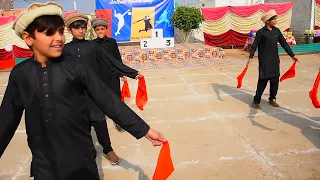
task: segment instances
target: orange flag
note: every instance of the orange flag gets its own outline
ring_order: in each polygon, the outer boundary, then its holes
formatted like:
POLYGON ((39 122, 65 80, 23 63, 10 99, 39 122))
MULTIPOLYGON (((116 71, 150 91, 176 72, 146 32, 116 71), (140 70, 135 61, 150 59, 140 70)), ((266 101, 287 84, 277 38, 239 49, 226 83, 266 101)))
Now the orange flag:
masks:
POLYGON ((247 71, 248 67, 248 66, 247 64, 244 70, 243 70, 241 74, 237 77, 238 83, 237 88, 241 88, 242 84, 242 82, 243 78, 247 71))
POLYGON ((313 104, 315 108, 320 108, 320 104, 317 97, 319 85, 320 79, 320 72, 319 72, 315 81, 314 85, 312 89, 309 93, 309 96, 312 101, 312 105, 313 104))
POLYGON ((130 90, 128 84, 128 83, 129 82, 125 81, 122 88, 121 94, 121 98, 124 103, 124 98, 130 98, 131 96, 130 90))
POLYGON ((163 145, 160 152, 158 159, 157 165, 153 176, 153 180, 165 180, 171 175, 174 170, 174 168, 170 153, 170 147, 168 141, 165 141, 163 145))
POLYGON ((137 107, 141 110, 143 110, 143 108, 147 102, 148 101, 148 97, 147 93, 146 84, 144 76, 143 76, 139 79, 138 86, 136 97, 136 103, 137 107))
POLYGON ((287 72, 280 78, 280 82, 281 82, 286 79, 295 77, 295 69, 296 63, 299 61, 295 61, 287 72))

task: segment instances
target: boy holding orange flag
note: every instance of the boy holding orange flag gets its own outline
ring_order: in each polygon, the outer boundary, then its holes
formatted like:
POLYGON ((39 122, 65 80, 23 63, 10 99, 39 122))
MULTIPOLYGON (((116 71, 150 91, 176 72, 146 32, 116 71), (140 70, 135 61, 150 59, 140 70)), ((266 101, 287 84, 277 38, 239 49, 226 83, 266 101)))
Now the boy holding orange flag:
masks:
POLYGON ((259 77, 257 87, 256 94, 254 98, 252 106, 256 109, 261 109, 260 104, 262 95, 267 85, 268 81, 270 81, 270 91, 269 104, 274 107, 279 107, 276 101, 276 96, 278 91, 280 71, 280 61, 278 53, 278 47, 277 43, 279 42, 286 52, 292 57, 293 61, 297 61, 294 54, 279 29, 275 27, 277 18, 276 10, 270 10, 263 15, 261 19, 266 25, 256 33, 256 37, 250 51, 249 59, 247 65, 251 63, 255 52, 258 47, 259 51, 258 53, 259 65, 259 77))

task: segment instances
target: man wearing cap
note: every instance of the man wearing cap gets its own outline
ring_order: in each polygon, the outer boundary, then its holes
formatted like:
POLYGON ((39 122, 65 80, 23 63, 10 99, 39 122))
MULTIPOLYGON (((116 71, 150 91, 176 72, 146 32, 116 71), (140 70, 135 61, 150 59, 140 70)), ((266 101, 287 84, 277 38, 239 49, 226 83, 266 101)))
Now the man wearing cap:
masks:
MULTIPOLYGON (((78 60, 86 64, 103 80, 104 78, 99 71, 103 70, 98 66, 107 67, 109 68, 104 68, 104 71, 114 71, 118 73, 125 74, 132 78, 139 78, 140 74, 139 72, 125 65, 101 49, 96 43, 91 41, 85 40, 85 36, 87 28, 88 17, 83 14, 75 13, 68 16, 65 21, 66 26, 68 30, 73 36, 73 40, 64 46, 63 54, 67 54, 73 56, 78 60)), ((119 163, 120 159, 116 154, 112 148, 107 126, 105 115, 93 102, 89 100, 88 102, 89 108, 90 106, 89 117, 90 121, 96 132, 99 143, 103 146, 103 152, 112 165, 115 165, 119 163)))
POLYGON ((117 97, 108 86, 104 84, 92 70, 70 56, 62 55, 62 51, 65 41, 64 31, 63 10, 57 3, 49 2, 45 4, 37 3, 31 4, 25 11, 21 13, 14 23, 13 28, 18 36, 24 40, 34 53, 32 57, 17 65, 12 69, 0 109, 0 159, 11 140, 20 122, 24 110, 28 145, 32 154, 32 171, 35 180, 100 180, 95 159, 95 151, 90 132, 90 123, 87 117, 88 110, 87 103, 88 97, 107 115, 112 118, 128 132, 138 139, 145 137, 155 146, 160 146, 165 140, 161 134, 155 131, 117 97))
POLYGON ((265 25, 265 26, 256 33, 256 37, 250 51, 249 59, 246 65, 249 65, 258 46, 259 71, 259 76, 256 93, 252 106, 256 109, 261 109, 260 104, 262 95, 267 85, 268 81, 270 81, 270 91, 269 104, 274 107, 279 107, 276 101, 276 96, 278 91, 280 71, 280 61, 278 53, 278 41, 290 57, 291 56, 294 61, 297 60, 294 54, 279 29, 275 27, 276 23, 277 15, 275 10, 270 10, 263 15, 261 19, 265 25))
MULTIPOLYGON (((113 56, 116 60, 119 60, 122 64, 122 60, 118 46, 118 45, 115 39, 107 37, 106 35, 106 31, 108 27, 108 21, 102 18, 95 18, 92 22, 92 26, 97 34, 97 38, 93 41, 96 42, 98 46, 102 48, 108 53, 113 56)), ((121 98, 120 83, 120 77, 122 81, 127 81, 126 77, 119 73, 114 71, 107 66, 103 63, 100 63, 98 67, 99 67, 99 71, 101 79, 113 90, 119 98, 121 98)), ((116 123, 115 126, 118 131, 122 131, 123 129, 119 126, 116 123)))

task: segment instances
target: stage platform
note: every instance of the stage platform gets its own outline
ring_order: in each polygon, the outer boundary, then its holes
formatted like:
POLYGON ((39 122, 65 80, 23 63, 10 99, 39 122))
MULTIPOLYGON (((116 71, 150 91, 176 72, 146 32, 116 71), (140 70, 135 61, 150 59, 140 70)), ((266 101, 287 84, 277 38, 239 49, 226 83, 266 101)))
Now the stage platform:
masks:
POLYGON ((203 44, 197 43, 187 43, 185 44, 175 44, 175 48, 159 49, 152 49, 142 50, 139 45, 129 46, 119 46, 120 51, 122 59, 125 63, 129 63, 131 61, 149 61, 172 60, 195 60, 193 59, 202 60, 207 60, 222 59, 226 57, 226 54, 222 48, 209 46, 203 44))

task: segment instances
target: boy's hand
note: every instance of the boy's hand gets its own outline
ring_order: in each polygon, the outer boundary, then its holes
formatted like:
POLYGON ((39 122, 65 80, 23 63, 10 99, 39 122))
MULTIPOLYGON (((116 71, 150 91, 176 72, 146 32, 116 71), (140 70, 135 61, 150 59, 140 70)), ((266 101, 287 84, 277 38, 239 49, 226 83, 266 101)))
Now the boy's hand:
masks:
POLYGON ((161 133, 154 130, 150 128, 148 132, 145 136, 152 144, 154 146, 161 146, 166 140, 162 134, 161 133))
POLYGON ((292 57, 293 62, 294 61, 298 61, 299 60, 295 57, 292 57))
POLYGON ((127 78, 124 76, 122 76, 121 79, 121 81, 125 82, 126 80, 127 82, 127 78))
POLYGON ((142 78, 143 76, 139 71, 135 79, 137 80, 138 79, 142 78))
POLYGON ((246 64, 247 65, 249 65, 251 63, 252 59, 253 58, 249 58, 249 59, 246 64))

